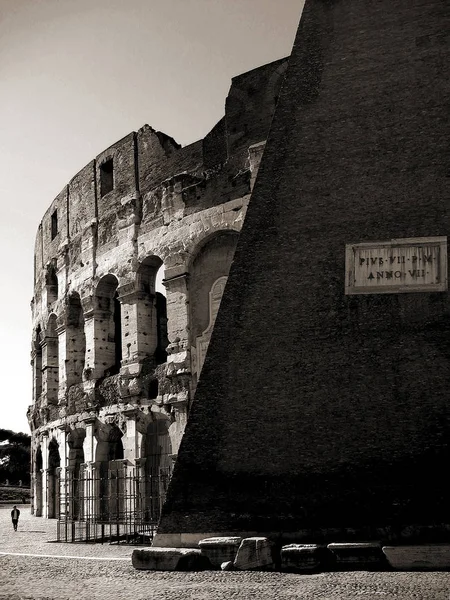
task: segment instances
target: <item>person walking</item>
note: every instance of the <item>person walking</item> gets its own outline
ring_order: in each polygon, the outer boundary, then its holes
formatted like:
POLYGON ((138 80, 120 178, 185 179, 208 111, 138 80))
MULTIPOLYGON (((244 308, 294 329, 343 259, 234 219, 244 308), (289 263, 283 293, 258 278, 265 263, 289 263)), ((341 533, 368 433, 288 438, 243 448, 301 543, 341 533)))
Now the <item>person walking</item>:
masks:
POLYGON ((14 506, 12 511, 11 512, 12 523, 13 525, 14 531, 17 531, 18 522, 20 514, 20 510, 15 506, 14 506))

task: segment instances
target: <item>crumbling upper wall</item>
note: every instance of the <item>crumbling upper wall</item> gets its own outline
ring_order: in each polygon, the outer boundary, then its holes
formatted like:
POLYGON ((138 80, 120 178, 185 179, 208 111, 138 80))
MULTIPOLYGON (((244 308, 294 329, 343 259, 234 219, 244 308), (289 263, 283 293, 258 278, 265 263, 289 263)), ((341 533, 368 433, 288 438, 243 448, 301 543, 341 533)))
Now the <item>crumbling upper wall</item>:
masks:
POLYGON ((283 59, 234 78, 226 104, 225 115, 204 139, 183 148, 172 138, 146 125, 111 145, 78 172, 55 199, 44 215, 37 238, 35 250, 36 275, 35 280, 35 298, 39 297, 45 285, 42 273, 52 260, 58 272, 61 298, 70 286, 78 290, 81 286, 88 294, 89 282, 107 273, 109 269, 124 269, 136 259, 138 240, 176 220, 249 195, 252 183, 248 150, 251 145, 265 140, 274 108, 274 101, 287 59, 283 59), (120 257, 115 249, 121 247, 120 257))

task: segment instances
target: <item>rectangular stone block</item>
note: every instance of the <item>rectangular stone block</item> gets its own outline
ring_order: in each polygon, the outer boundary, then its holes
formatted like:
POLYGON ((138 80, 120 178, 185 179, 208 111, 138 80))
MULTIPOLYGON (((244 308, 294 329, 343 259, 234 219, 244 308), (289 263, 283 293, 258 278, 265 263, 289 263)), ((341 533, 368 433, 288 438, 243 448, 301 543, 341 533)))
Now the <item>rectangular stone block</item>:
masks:
POLYGON ((450 544, 431 544, 429 545, 391 546, 384 546, 382 550, 392 568, 400 570, 450 570, 450 544))
POLYGON ((380 568, 386 564, 384 556, 381 548, 381 544, 377 542, 354 542, 352 543, 332 543, 327 546, 328 550, 331 551, 335 559, 335 565, 337 568, 356 569, 380 568))
POLYGON ((203 556, 200 549, 190 548, 146 548, 144 549, 135 549, 132 554, 132 564, 135 569, 144 570, 167 571, 191 571, 204 570, 211 566, 207 558, 203 556))
POLYGON ((214 537, 200 540, 198 544, 201 550, 202 554, 206 556, 214 567, 220 568, 223 563, 235 560, 236 554, 243 538, 240 537, 214 537))
POLYGON ((281 568, 283 571, 298 572, 311 572, 319 569, 324 560, 326 549, 326 545, 308 544, 291 544, 282 547, 281 552, 281 568))
POLYGON ((266 537, 253 537, 251 538, 245 538, 240 544, 234 563, 234 568, 241 570, 271 570, 275 567, 272 553, 273 545, 266 537))

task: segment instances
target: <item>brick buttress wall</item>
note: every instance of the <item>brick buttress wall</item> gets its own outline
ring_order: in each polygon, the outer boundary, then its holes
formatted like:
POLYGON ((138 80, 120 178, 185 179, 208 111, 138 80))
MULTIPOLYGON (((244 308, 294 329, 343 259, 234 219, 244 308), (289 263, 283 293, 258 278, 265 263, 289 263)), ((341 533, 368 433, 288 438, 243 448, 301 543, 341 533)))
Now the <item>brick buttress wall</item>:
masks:
POLYGON ((340 539, 351 536, 406 536, 407 527, 450 522, 448 507, 450 499, 444 474, 450 459, 450 404, 450 305, 447 293, 413 293, 355 296, 344 295, 345 244, 397 238, 450 235, 450 167, 448 105, 450 98, 450 4, 441 0, 380 0, 376 2, 307 0, 295 45, 216 324, 161 521, 157 544, 175 534, 241 531, 291 532, 308 531, 310 541, 340 531, 340 539))

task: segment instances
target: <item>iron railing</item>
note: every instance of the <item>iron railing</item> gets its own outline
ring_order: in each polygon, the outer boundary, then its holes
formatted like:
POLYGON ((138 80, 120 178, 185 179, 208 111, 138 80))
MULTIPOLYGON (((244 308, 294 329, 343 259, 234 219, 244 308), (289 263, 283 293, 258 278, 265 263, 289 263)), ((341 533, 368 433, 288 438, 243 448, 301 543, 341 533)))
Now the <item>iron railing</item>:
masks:
POLYGON ((140 467, 129 466, 126 461, 118 460, 105 464, 83 465, 78 470, 70 469, 61 470, 59 474, 59 491, 55 493, 58 503, 57 540, 63 542, 84 542, 149 544, 153 538, 160 516, 171 474, 169 469, 161 469, 156 473, 147 473, 140 467))

